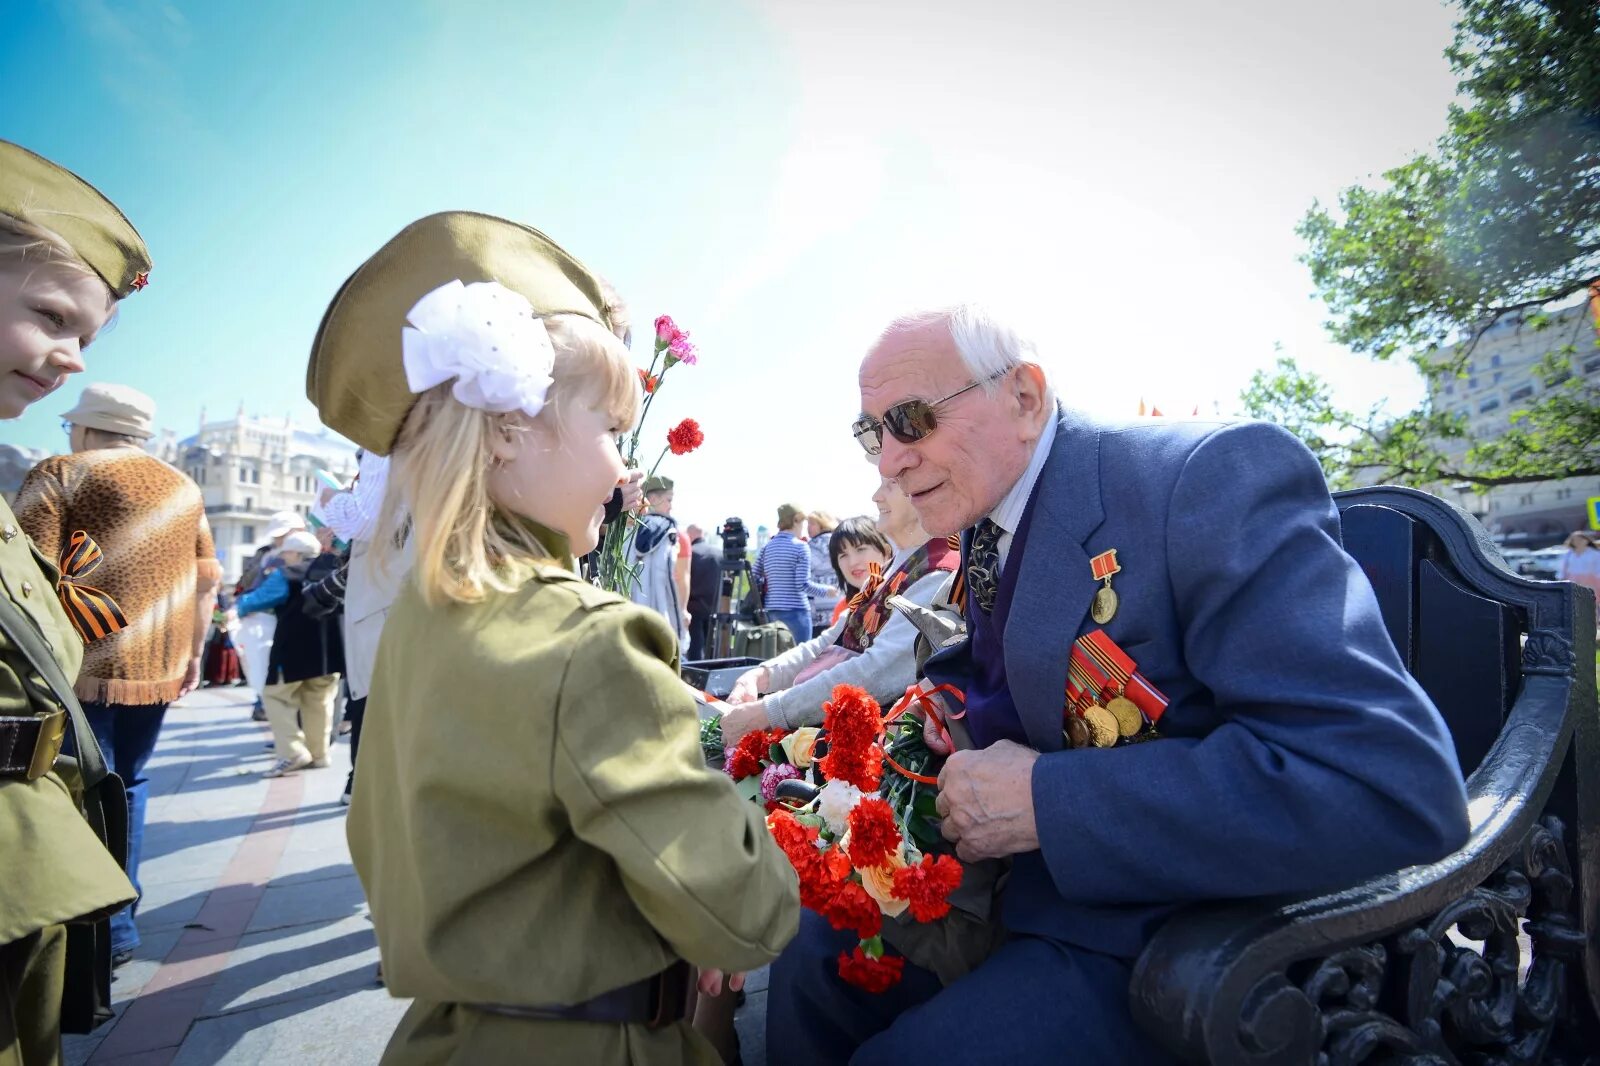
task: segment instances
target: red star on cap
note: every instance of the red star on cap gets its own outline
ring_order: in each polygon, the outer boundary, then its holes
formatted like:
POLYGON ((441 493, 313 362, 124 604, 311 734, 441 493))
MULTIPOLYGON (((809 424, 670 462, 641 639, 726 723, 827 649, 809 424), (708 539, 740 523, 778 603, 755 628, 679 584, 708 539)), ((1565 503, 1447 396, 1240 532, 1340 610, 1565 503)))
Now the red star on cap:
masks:
POLYGON ((149 282, 148 272, 141 272, 137 274, 132 283, 132 290, 139 291, 148 286, 149 282))

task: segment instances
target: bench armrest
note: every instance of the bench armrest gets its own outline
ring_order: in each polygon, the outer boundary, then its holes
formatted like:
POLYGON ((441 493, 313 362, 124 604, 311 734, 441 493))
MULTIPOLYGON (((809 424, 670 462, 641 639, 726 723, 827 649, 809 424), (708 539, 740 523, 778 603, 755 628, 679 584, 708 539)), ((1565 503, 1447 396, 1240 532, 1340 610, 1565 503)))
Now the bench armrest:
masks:
MULTIPOLYGON (((1437 863, 1400 870, 1343 890, 1311 898, 1246 901, 1202 906, 1178 913, 1152 938, 1136 965, 1130 989, 1133 1017, 1168 1049, 1186 1061, 1235 1064, 1314 1064, 1325 1050, 1331 1062, 1358 1061, 1376 1047, 1415 1054, 1444 1049, 1443 1029, 1494 1043, 1553 1023, 1567 966, 1582 968, 1592 955, 1574 887, 1565 825, 1544 812, 1575 735, 1574 698, 1593 715, 1593 688, 1586 699, 1573 692, 1572 646, 1549 648, 1539 643, 1562 637, 1534 632, 1525 648, 1523 684, 1499 739, 1467 783, 1472 832, 1463 849, 1437 863), (1535 959, 1524 992, 1518 989, 1521 919, 1527 919, 1535 959), (1452 929, 1484 944, 1481 953, 1462 946, 1451 938, 1452 929)), ((1592 729, 1580 724, 1580 751, 1593 749, 1592 729)))

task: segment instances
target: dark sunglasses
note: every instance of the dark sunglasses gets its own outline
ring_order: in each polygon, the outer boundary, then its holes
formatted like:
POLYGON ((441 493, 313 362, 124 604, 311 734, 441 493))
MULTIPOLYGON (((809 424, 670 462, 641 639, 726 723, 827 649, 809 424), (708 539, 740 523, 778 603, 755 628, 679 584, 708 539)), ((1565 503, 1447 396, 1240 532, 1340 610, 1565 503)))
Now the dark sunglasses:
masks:
POLYGON ((987 378, 974 381, 961 389, 942 398, 931 402, 918 399, 906 400, 887 409, 881 420, 865 415, 853 423, 851 432, 869 456, 881 454, 883 440, 882 435, 885 428, 900 443, 909 445, 924 439, 937 428, 936 408, 976 388, 1005 376, 1013 368, 1007 368, 987 378))

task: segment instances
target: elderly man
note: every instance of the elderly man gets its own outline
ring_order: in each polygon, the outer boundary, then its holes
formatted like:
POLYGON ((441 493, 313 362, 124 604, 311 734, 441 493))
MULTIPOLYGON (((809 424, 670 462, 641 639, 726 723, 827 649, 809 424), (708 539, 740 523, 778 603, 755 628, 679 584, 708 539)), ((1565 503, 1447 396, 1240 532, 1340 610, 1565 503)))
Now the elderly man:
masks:
MULTIPOLYGON (((182 472, 143 451, 153 432, 154 402, 140 391, 119 384, 85 386, 79 403, 63 416, 70 429, 71 454, 43 460, 23 481, 14 509, 19 523, 48 558, 62 565, 61 599, 86 646, 75 690, 108 763, 126 783, 129 807, 127 872, 137 890, 148 787, 143 771, 154 750, 168 705, 199 685, 205 639, 221 574, 199 487, 182 472)), ((111 918, 112 951, 116 962, 126 961, 141 941, 134 921, 138 901, 111 918)))
POLYGON ((862 362, 857 438, 911 498, 930 535, 962 531, 968 640, 928 661, 927 675, 962 688, 973 749, 953 753, 940 775, 942 828, 962 859, 1009 858, 1011 870, 997 901, 1008 938, 982 963, 944 988, 931 972, 907 964, 901 984, 882 996, 859 994, 833 972, 847 938, 808 911, 798 937, 773 968, 768 1021, 769 1061, 783 1063, 1023 1062, 1146 1063, 1169 1061, 1132 1022, 1127 1001, 1131 965, 1151 934, 1174 909, 1199 901, 1324 890, 1450 854, 1469 833, 1463 782, 1446 725, 1398 660, 1364 574, 1340 546, 1338 517, 1315 459, 1289 433, 1265 423, 1106 425, 1058 404, 1044 371, 1012 329, 972 307, 896 320, 862 362), (1082 691, 1076 637, 1128 666, 1126 699, 1115 716, 1082 691))

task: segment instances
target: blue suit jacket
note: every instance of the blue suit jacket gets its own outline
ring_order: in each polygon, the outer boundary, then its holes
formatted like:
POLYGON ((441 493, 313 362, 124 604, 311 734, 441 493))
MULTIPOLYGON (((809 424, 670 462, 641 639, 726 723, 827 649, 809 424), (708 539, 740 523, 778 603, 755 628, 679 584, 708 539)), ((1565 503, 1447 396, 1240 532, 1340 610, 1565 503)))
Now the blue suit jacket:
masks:
MULTIPOLYGON (((1023 552, 1006 563, 1021 568, 1003 642, 1008 684, 1031 745, 1042 753, 1031 780, 1041 848, 1016 858, 1000 901, 1006 928, 1131 958, 1173 908, 1193 901, 1315 891, 1350 885, 1370 875, 1442 858, 1464 843, 1469 829, 1463 780, 1447 728, 1434 706, 1405 670, 1384 628, 1368 579, 1341 547, 1338 516, 1317 461, 1293 435, 1268 423, 1146 423, 1109 426, 1064 409, 1054 444, 1030 500, 1032 524, 1023 552), (1109 749, 1063 749, 1062 710, 1070 643, 1093 628, 1091 557, 1114 547, 1122 570, 1113 580, 1121 605, 1104 629, 1171 702, 1160 724, 1163 740, 1109 749)), ((972 650, 963 644, 929 660, 928 675, 961 686, 972 650)))

